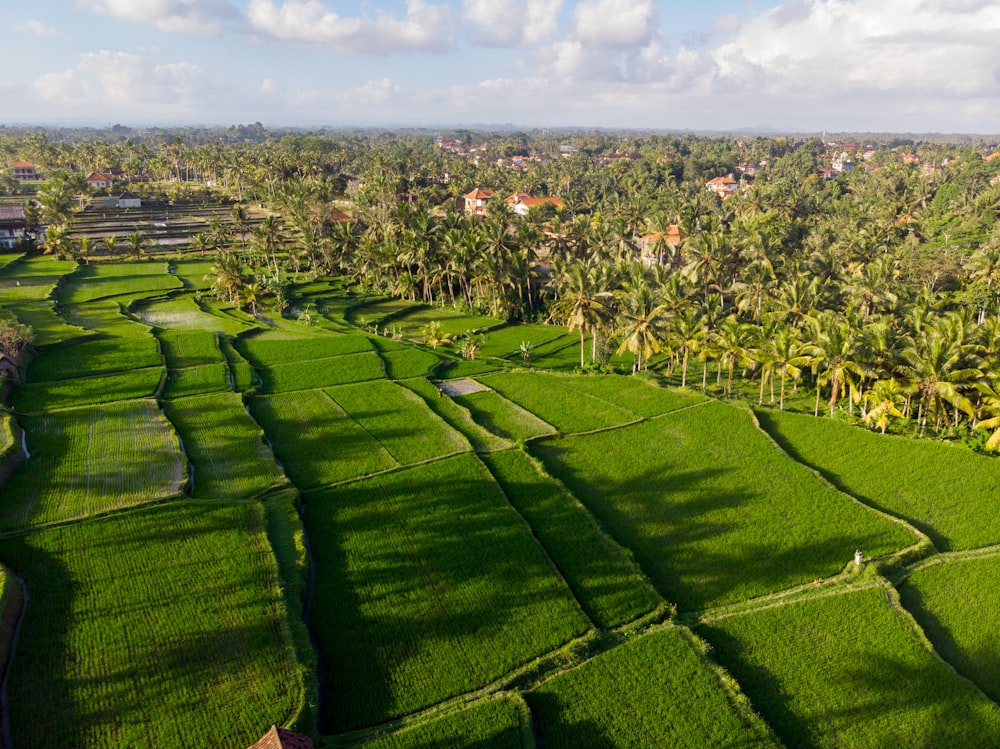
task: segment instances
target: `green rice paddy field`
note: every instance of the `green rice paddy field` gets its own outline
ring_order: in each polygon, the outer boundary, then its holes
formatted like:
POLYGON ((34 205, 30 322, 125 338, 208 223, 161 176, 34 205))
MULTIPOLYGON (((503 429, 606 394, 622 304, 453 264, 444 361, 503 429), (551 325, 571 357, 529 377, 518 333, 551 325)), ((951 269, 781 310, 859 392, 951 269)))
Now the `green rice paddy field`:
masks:
POLYGON ((0 409, 0 661, 9 652, 3 729, 16 747, 249 746, 274 723, 312 735, 318 747, 773 747, 1000 747, 1000 526, 995 522, 1000 462, 960 447, 876 435, 826 419, 743 408, 640 376, 567 375, 579 359, 579 337, 555 325, 510 325, 458 311, 353 295, 339 279, 300 279, 291 285, 293 305, 315 305, 316 319, 266 310, 258 318, 209 295, 211 259, 77 265, 47 257, 12 257, 0 264, 0 313, 36 328, 36 350, 0 409), (451 333, 486 330, 478 359, 416 345, 420 328, 436 319, 451 333), (371 332, 375 323, 404 332, 402 341, 371 332), (528 368, 518 351, 523 340, 533 346, 528 368))

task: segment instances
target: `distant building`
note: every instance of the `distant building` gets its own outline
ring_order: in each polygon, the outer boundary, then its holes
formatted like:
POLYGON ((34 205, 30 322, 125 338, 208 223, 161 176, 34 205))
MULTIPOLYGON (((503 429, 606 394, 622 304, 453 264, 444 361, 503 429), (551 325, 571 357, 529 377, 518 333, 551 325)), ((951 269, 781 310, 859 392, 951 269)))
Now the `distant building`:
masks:
POLYGON ((493 192, 487 189, 475 188, 464 196, 464 208, 467 213, 480 215, 484 214, 488 203, 493 196, 493 192))
POLYGON ((31 163, 24 161, 18 161, 13 164, 11 168, 13 179, 20 181, 32 181, 41 179, 42 175, 38 174, 35 167, 31 163))
POLYGON ((86 184, 93 189, 106 189, 111 185, 112 177, 93 170, 85 179, 86 184))
POLYGON ((638 245, 643 263, 648 266, 657 265, 664 265, 672 259, 674 264, 678 265, 680 261, 680 251, 671 251, 671 247, 678 248, 685 237, 684 233, 677 224, 673 224, 668 226, 666 231, 656 231, 645 235, 639 238, 638 245))
POLYGON ((560 198, 552 196, 540 197, 535 197, 522 193, 515 193, 504 200, 510 210, 515 213, 522 216, 527 216, 531 208, 549 204, 560 210, 564 208, 565 204, 560 198))
POLYGON ((0 248, 7 249, 12 249, 17 242, 24 237, 27 226, 25 208, 19 205, 0 205, 0 248))
POLYGON ((140 197, 133 193, 127 191, 122 193, 117 200, 117 208, 138 208, 142 205, 140 197))
POLYGON ((721 199, 726 199, 737 191, 738 187, 737 181, 731 175, 727 175, 714 178, 706 183, 706 187, 718 195, 721 199))

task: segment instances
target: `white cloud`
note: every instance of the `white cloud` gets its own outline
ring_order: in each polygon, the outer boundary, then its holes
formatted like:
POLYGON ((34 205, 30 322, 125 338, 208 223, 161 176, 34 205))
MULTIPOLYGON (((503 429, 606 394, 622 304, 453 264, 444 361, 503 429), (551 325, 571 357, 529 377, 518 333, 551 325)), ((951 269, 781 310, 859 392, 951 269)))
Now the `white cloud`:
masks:
POLYGON ((280 91, 280 87, 274 81, 269 78, 265 78, 261 83, 260 92, 265 95, 270 95, 278 93, 280 91))
POLYGON ((371 80, 360 86, 348 90, 342 94, 341 98, 344 103, 354 105, 370 105, 374 104, 381 105, 399 99, 403 93, 401 88, 394 83, 389 77, 378 80, 371 80))
POLYGON ((251 0, 247 13, 247 18, 253 30, 262 35, 282 40, 307 42, 325 45, 342 52, 383 54, 403 50, 442 51, 453 43, 454 32, 451 12, 447 4, 433 5, 420 0, 407 0, 407 12, 403 18, 398 19, 380 10, 374 17, 344 17, 328 9, 318 0, 286 0, 280 7, 272 0, 251 0))
POLYGON ((949 1, 889 0, 795 0, 745 24, 735 39, 714 51, 720 82, 750 80, 763 87, 763 92, 779 95, 821 92, 828 96, 880 94, 907 97, 941 96, 946 97, 994 96, 1000 93, 997 76, 1000 65, 995 52, 996 33, 1000 30, 1000 4, 981 0, 949 1))
POLYGON ((204 35, 214 35, 220 33, 227 22, 239 16, 228 0, 76 0, 80 5, 99 13, 132 22, 151 24, 162 31, 187 34, 204 35))
POLYGON ((45 26, 42 22, 34 19, 30 19, 16 25, 13 29, 18 32, 44 38, 67 38, 68 35, 54 28, 45 26))
POLYGON ((62 72, 43 75, 34 82, 34 92, 43 101, 94 116, 122 111, 135 113, 137 105, 145 114, 166 114, 175 115, 180 111, 196 111, 198 106, 204 99, 203 90, 205 82, 200 68, 190 63, 174 63, 158 65, 132 54, 121 52, 102 51, 80 55, 79 63, 75 67, 62 72))
POLYGON ((463 0, 463 18, 472 28, 471 40, 487 46, 510 47, 533 45, 552 37, 557 31, 559 12, 562 6, 562 0, 508 0, 504 3, 493 0, 463 0))
POLYGON ((735 14, 729 14, 717 18, 714 24, 715 29, 721 33, 728 34, 735 32, 741 27, 742 21, 739 15, 735 14))
POLYGON ((657 13, 653 0, 581 0, 574 10, 573 33, 576 40, 587 46, 622 48, 643 46, 658 36, 657 13))

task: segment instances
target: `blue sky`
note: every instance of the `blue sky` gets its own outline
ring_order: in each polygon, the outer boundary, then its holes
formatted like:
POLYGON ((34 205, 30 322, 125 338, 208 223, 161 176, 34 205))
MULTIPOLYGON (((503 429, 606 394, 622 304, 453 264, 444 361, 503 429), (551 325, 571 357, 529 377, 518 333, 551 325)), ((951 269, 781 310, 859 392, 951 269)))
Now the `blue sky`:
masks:
POLYGON ((1000 1, 991 0, 558 0, 47 0, 3 0, 0 10, 0 42, 8 62, 0 71, 1 122, 108 125, 263 123, 268 126, 413 125, 444 127, 511 123, 519 127, 621 127, 720 130, 765 126, 802 132, 839 131, 1000 132, 1000 1))

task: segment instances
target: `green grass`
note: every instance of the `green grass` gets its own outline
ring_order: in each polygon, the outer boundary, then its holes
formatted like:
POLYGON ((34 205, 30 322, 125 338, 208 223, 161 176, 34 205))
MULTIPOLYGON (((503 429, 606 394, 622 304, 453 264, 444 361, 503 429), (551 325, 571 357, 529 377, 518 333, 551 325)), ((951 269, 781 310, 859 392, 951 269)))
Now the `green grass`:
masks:
POLYGON ((22 323, 31 326, 34 333, 36 346, 47 346, 89 334, 91 332, 79 327, 69 324, 56 312, 54 302, 47 300, 42 301, 12 305, 7 309, 22 323))
POLYGON ((611 402, 599 399, 579 389, 573 389, 567 386, 578 378, 533 372, 513 372, 482 377, 480 381, 508 399, 520 405, 564 434, 589 431, 619 425, 638 420, 639 416, 611 402))
POLYGON ((927 534, 939 550, 945 551, 970 548, 1000 543, 1000 527, 989 499, 1000 495, 1000 461, 959 446, 874 433, 823 418, 762 410, 759 414, 760 422, 792 456, 817 469, 833 483, 870 504, 907 520, 927 534))
POLYGON ((269 366, 314 360, 373 351, 373 347, 370 339, 366 335, 353 334, 351 335, 332 335, 310 338, 278 338, 261 336, 235 339, 234 346, 244 357, 256 366, 269 366))
POLYGON ((450 379, 475 376, 504 370, 504 365, 496 360, 490 360, 482 358, 474 359, 459 359, 445 358, 436 370, 438 377, 450 379))
POLYGON ((381 445, 349 416, 323 391, 308 391, 291 394, 253 398, 250 402, 251 413, 265 430, 277 456, 294 483, 304 489, 344 480, 395 467, 397 463, 381 445))
POLYGON ((76 304, 114 296, 136 295, 147 292, 156 292, 182 288, 181 282, 174 276, 169 274, 163 262, 152 262, 91 264, 79 267, 67 280, 59 295, 60 302, 64 304, 76 304))
POLYGON ((48 298, 62 277, 70 273, 77 267, 75 262, 59 260, 53 256, 32 256, 19 259, 5 265, 0 271, 0 296, 5 304, 38 301, 48 298))
POLYGON ((299 712, 303 680, 292 651, 273 556, 264 533, 261 509, 254 505, 209 506, 187 505, 157 507, 3 540, 4 556, 26 581, 30 597, 10 671, 8 692, 12 740, 17 747, 248 746, 272 723, 281 724, 299 712))
POLYGON ((235 335, 253 329, 250 324, 205 312, 195 299, 188 295, 184 295, 169 299, 138 303, 135 307, 134 315, 147 324, 165 329, 191 331, 209 331, 235 335))
POLYGON ((508 358, 518 362, 522 361, 519 349, 522 342, 529 342, 534 348, 539 348, 544 344, 567 335, 565 326, 531 324, 509 325, 492 329, 486 333, 485 342, 480 351, 482 356, 508 358))
POLYGON ((558 381, 572 391, 578 391, 642 417, 654 417, 706 401, 705 395, 690 391, 660 387, 639 376, 610 375, 585 375, 569 377, 559 377, 558 381))
POLYGON ((346 310, 348 320, 359 325, 373 325, 405 311, 417 307, 417 303, 399 299, 379 299, 352 306, 346 310))
POLYGON ((503 698, 476 704, 459 711, 358 745, 370 749, 523 749, 520 722, 519 700, 503 698))
POLYGON ((519 666, 583 633, 589 625, 567 588, 549 564, 538 545, 475 456, 467 454, 308 495, 304 517, 316 568, 311 623, 323 657, 327 695, 325 720, 329 730, 342 731, 376 724, 483 686, 519 666))
POLYGON ((211 276, 211 270, 216 261, 209 259, 207 260, 185 260, 175 261, 170 264, 173 274, 183 283, 185 288, 197 290, 205 290, 210 289, 214 279, 206 276, 211 276))
POLYGON ((584 610, 596 625, 603 628, 611 628, 638 618, 664 602, 645 582, 636 565, 625 551, 606 536, 595 524, 588 512, 550 477, 542 472, 532 459, 521 450, 509 450, 481 456, 512 504, 530 524, 536 536, 564 577, 584 610))
POLYGON ((401 465, 414 463, 470 449, 468 441, 431 412, 423 400, 410 391, 394 383, 383 380, 374 382, 330 388, 325 392, 336 402, 401 465))
POLYGON ((401 311, 393 316, 388 325, 402 327, 405 336, 418 336, 422 328, 434 321, 440 322, 443 332, 448 335, 454 336, 470 330, 482 330, 502 324, 500 320, 489 317, 469 314, 452 308, 432 307, 423 305, 419 305, 401 311))
POLYGON ((10 402, 14 409, 23 413, 36 412, 49 409, 66 408, 151 397, 158 387, 164 371, 162 367, 149 367, 142 369, 99 375, 84 378, 22 385, 16 388, 10 402))
POLYGON ((218 346, 216 333, 208 331, 187 331, 161 330, 156 335, 160 342, 161 349, 168 368, 174 369, 220 363, 225 361, 224 357, 218 346))
POLYGON ((424 377, 430 374, 434 367, 441 363, 441 357, 425 350, 407 347, 403 349, 384 352, 380 353, 385 365, 386 374, 389 379, 396 380, 417 377, 424 377))
POLYGON ((713 644, 717 658, 737 680, 757 710, 787 746, 808 748, 845 747, 880 749, 884 747, 994 747, 1000 734, 1000 709, 970 683, 959 677, 932 652, 907 616, 897 608, 893 592, 875 587, 763 610, 712 622, 698 631, 713 644))
POLYGON ((760 596, 840 572, 860 547, 869 558, 887 554, 916 542, 914 534, 853 502, 816 479, 809 470, 787 458, 753 425, 749 411, 721 403, 711 403, 654 420, 590 435, 541 441, 532 445, 531 451, 541 457, 548 471, 557 477, 592 511, 619 542, 633 550, 641 566, 668 600, 676 602, 682 611, 698 610, 760 596))
POLYGON ((512 445, 509 441, 501 438, 476 423, 468 410, 460 405, 452 398, 441 397, 437 386, 423 378, 413 378, 400 383, 404 386, 420 396, 430 408, 455 430, 463 434, 477 452, 505 449, 512 445))
POLYGON ((291 361, 287 363, 267 365, 259 370, 265 391, 272 393, 280 393, 319 388, 337 385, 382 379, 385 375, 382 361, 375 351, 366 353, 350 354, 306 361, 291 361))
POLYGON ((900 588, 901 601, 921 625, 939 653, 961 673, 975 683, 995 701, 1000 701, 1000 645, 996 636, 1000 628, 1000 556, 983 558, 950 559, 943 563, 925 565, 909 576, 900 588))
POLYGON ((574 749, 578 747, 619 747, 623 749, 657 747, 775 747, 774 739, 734 710, 719 679, 694 649, 688 635, 677 628, 641 637, 600 655, 572 671, 554 679, 527 694, 527 700, 540 726, 541 737, 547 749, 574 749))
POLYGON ((490 432, 503 439, 517 441, 554 433, 554 428, 531 413, 492 391, 487 390, 454 397, 455 402, 468 410, 475 422, 490 432))
POLYGON ((48 347, 29 366, 27 377, 29 383, 57 381, 113 372, 163 366, 156 340, 151 337, 140 338, 93 338, 76 344, 48 347))
POLYGON ((244 408, 241 396, 237 394, 215 394, 207 396, 185 398, 165 403, 165 413, 180 434, 187 455, 193 465, 193 485, 192 496, 200 498, 220 498, 227 499, 251 496, 278 484, 284 483, 284 475, 264 441, 264 434, 244 408))
POLYGON ((257 388, 260 383, 259 378, 254 368, 233 347, 230 339, 226 337, 219 337, 218 342, 219 347, 229 366, 235 391, 245 393, 257 388))
POLYGON ((21 417, 19 421, 25 430, 30 459, 20 466, 4 487, 0 508, 0 528, 7 530, 93 515, 178 495, 186 478, 186 465, 173 430, 152 399, 70 410, 42 415, 21 417))
POLYGON ((117 337, 145 337, 150 335, 150 327, 132 319, 123 312, 121 304, 117 301, 109 300, 102 300, 85 304, 60 306, 58 310, 60 315, 71 325, 117 337))
POLYGON ((224 363, 220 363, 177 369, 168 370, 162 397, 167 400, 210 393, 227 393, 232 392, 229 367, 224 363))

